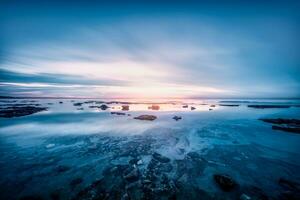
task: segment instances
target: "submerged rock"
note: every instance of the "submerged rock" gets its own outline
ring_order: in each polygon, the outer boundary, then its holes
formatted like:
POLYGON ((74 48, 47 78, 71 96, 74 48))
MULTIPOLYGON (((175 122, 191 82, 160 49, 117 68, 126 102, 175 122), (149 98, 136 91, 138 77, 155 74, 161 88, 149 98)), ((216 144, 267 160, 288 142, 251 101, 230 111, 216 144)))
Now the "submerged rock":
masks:
POLYGON ((157 119, 157 117, 153 115, 141 115, 137 117, 134 117, 134 119, 143 120, 153 121, 153 120, 157 119))
POLYGON ((11 107, 1 108, 0 111, 0 117, 6 118, 19 117, 33 114, 38 112, 45 111, 48 109, 44 107, 39 107, 29 106, 21 107, 13 106, 11 107))
POLYGON ((170 162, 170 159, 167 157, 163 156, 160 154, 155 152, 152 156, 153 156, 153 158, 160 162, 165 163, 170 162))
POLYGON ((237 183, 228 175, 222 174, 215 174, 214 177, 215 182, 219 185, 221 189, 225 191, 229 191, 233 189, 235 186, 236 188, 237 183))
POLYGON ((177 121, 182 119, 182 117, 180 116, 174 116, 173 119, 177 121))

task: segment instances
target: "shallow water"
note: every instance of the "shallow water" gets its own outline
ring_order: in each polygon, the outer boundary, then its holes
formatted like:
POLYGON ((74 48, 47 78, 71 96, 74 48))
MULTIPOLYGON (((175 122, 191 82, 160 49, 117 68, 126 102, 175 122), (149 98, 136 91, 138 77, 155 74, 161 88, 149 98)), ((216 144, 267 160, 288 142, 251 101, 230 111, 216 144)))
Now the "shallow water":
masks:
MULTIPOLYGON (((263 109, 247 108, 248 104, 298 104, 296 100, 254 100, 233 102, 239 107, 228 107, 218 106, 220 100, 192 100, 165 102, 159 101, 160 110, 151 110, 147 108, 153 104, 144 102, 129 104, 129 111, 122 111, 131 115, 119 116, 110 114, 111 111, 121 111, 121 104, 107 104, 111 107, 104 111, 97 108, 88 108, 92 105, 102 105, 93 103, 82 105, 83 111, 72 103, 90 101, 82 99, 71 100, 67 99, 60 100, 54 99, 36 99, 36 103, 48 107, 48 111, 33 114, 28 116, 5 119, 0 117, 0 177, 1 199, 16 199, 30 195, 38 196, 45 199, 70 199, 74 198, 83 199, 99 198, 99 191, 94 197, 87 193, 93 190, 103 190, 105 194, 110 193, 109 199, 118 199, 127 194, 133 199, 139 199, 143 196, 142 183, 149 171, 149 164, 152 158, 152 154, 156 152, 170 159, 170 165, 156 168, 159 177, 166 176, 169 184, 174 182, 176 191, 155 192, 153 198, 166 199, 170 197, 168 192, 175 193, 177 199, 197 199, 200 194, 203 199, 207 199, 219 197, 231 199, 237 198, 242 194, 251 194, 254 187, 259 188, 261 192, 270 197, 278 198, 284 190, 278 183, 279 178, 283 178, 300 183, 300 135, 286 132, 272 130, 271 125, 257 119, 267 117, 300 118, 300 107, 292 107, 284 109, 263 109), (107 171, 117 166, 128 166, 133 157, 141 161, 133 167, 139 170, 139 184, 131 185, 120 176, 107 171), (215 173, 222 173, 230 175, 240 186, 231 192, 224 192, 217 185, 212 178, 215 173), (132 118, 142 114, 151 114, 159 117, 153 121, 141 121, 132 118), (202 158, 196 161, 187 155, 191 152, 195 152, 202 158), (171 118, 176 115, 181 116, 182 120, 176 121, 171 118), (95 182, 100 180, 102 184, 96 186, 95 182), (78 195, 81 191, 86 191, 83 196, 78 195), (197 109, 191 110, 191 105, 197 109), (217 107, 210 107, 213 103, 217 107), (189 105, 183 109, 182 105, 189 105)), ((164 185, 159 180, 155 180, 155 191, 164 185)), ((25 99, 18 99, 16 103, 21 103, 25 99)))

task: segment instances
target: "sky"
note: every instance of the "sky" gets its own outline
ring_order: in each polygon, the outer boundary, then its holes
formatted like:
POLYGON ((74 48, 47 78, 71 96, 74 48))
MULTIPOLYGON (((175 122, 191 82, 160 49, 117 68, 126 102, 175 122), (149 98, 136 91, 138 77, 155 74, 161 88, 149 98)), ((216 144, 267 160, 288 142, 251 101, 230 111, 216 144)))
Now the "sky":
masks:
POLYGON ((300 1, 175 1, 78 1, 20 1, 11 1, 1 0, 0 5, 0 96, 37 97, 79 97, 112 98, 300 98, 300 33, 300 1))

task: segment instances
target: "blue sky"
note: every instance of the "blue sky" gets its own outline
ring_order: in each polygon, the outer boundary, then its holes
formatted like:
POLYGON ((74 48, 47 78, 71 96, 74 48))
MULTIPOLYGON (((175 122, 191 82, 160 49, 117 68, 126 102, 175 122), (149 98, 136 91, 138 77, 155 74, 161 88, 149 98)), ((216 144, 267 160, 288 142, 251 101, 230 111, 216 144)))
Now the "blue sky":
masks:
POLYGON ((298 1, 284 1, 241 3, 237 1, 213 1, 209 3, 202 1, 129 1, 95 1, 70 3, 61 1, 3 1, 0 6, 0 95, 11 96, 39 96, 121 98, 192 98, 220 97, 229 98, 277 98, 300 97, 299 32, 300 17, 298 11, 300 7, 298 1))

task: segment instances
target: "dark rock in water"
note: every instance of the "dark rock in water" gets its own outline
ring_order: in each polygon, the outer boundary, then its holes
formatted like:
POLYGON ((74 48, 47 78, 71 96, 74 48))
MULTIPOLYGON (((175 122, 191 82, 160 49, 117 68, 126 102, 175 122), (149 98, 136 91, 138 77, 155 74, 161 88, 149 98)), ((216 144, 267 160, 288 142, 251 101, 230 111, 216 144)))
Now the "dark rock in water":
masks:
POLYGON ((174 116, 173 119, 177 121, 182 119, 182 117, 180 116, 174 116))
POLYGON ((241 105, 238 104, 219 104, 219 106, 224 106, 233 107, 237 107, 241 105))
POLYGON ((237 184, 230 176, 226 175, 219 174, 215 174, 214 177, 214 179, 218 185, 219 185, 221 189, 225 191, 229 191, 233 189, 237 184))
POLYGON ((122 110, 124 111, 128 111, 129 109, 129 105, 122 105, 122 110))
POLYGON ((82 183, 83 181, 83 179, 81 178, 77 178, 73 179, 70 183, 70 187, 73 188, 82 183))
POLYGON ((155 152, 152 156, 153 156, 153 158, 160 162, 165 163, 170 162, 170 159, 167 157, 163 156, 160 154, 155 152))
POLYGON ((152 105, 148 107, 148 109, 153 110, 159 110, 160 108, 160 106, 158 105, 152 105))
POLYGON ((300 120, 298 119, 286 119, 280 118, 272 119, 268 118, 264 118, 259 120, 269 123, 278 124, 289 124, 296 125, 300 125, 300 120))
POLYGON ((300 133, 300 127, 293 127, 279 126, 272 126, 272 129, 275 130, 279 130, 289 132, 296 133, 300 133))
POLYGON ((105 110, 109 108, 107 105, 103 104, 100 106, 99 107, 101 110, 105 110))
POLYGON ((183 105, 182 108, 188 108, 188 105, 183 105))
POLYGON ((142 120, 146 120, 151 121, 155 120, 157 117, 153 115, 141 115, 137 117, 134 117, 134 119, 142 120))
POLYGON ((210 105, 210 107, 216 107, 216 105, 210 105))
POLYGON ((63 102, 61 101, 58 103, 63 104, 63 102))
POLYGON ((288 180, 284 178, 280 178, 278 182, 280 186, 281 186, 287 189, 292 190, 298 190, 300 193, 300 183, 295 182, 288 180))
POLYGON ((265 118, 267 119, 259 119, 262 121, 269 123, 275 124, 277 125, 273 125, 272 128, 274 130, 279 130, 283 131, 296 133, 300 133, 300 120, 296 119, 285 119, 279 118, 275 119, 271 119, 265 118))
POLYGON ((209 108, 209 112, 210 111, 214 109, 209 108))
POLYGON ((82 106, 83 103, 75 103, 72 105, 77 106, 82 106))
POLYGON ((139 172, 137 168, 134 168, 133 170, 124 176, 124 179, 129 182, 134 182, 138 180, 139 178, 139 172))
POLYGON ((192 106, 191 109, 191 110, 195 110, 196 108, 192 106))
POLYGON ((288 105, 248 105, 248 107, 253 108, 261 109, 272 108, 290 108, 290 106, 288 105))
POLYGON ((77 110, 84 110, 84 108, 80 107, 82 108, 77 108, 77 110))
POLYGON ((47 110, 47 108, 43 107, 37 107, 31 106, 19 107, 11 106, 13 107, 8 107, 0 109, 0 117, 6 118, 19 117, 33 114, 39 112, 47 110))
POLYGON ((126 113, 118 112, 111 112, 111 114, 120 115, 126 115, 126 113))
POLYGON ((59 173, 60 173, 68 171, 71 169, 70 167, 62 165, 60 165, 54 170, 59 173))

